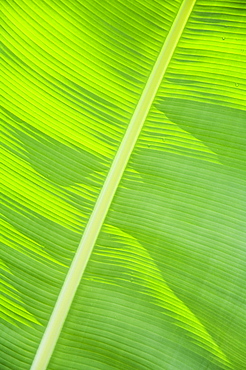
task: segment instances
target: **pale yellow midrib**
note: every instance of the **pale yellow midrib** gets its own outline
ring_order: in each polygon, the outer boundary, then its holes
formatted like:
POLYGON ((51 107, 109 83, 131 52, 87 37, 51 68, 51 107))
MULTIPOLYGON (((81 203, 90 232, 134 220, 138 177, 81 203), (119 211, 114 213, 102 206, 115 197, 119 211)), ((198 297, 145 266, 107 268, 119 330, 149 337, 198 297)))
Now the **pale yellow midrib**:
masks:
POLYGON ((129 124, 128 128, 115 157, 93 211, 89 220, 74 258, 71 265, 51 316, 45 332, 41 341, 32 365, 31 370, 45 370, 49 362, 51 356, 60 334, 63 325, 86 266, 107 213, 124 171, 142 128, 165 72, 194 5, 196 0, 184 0, 158 57, 129 124))

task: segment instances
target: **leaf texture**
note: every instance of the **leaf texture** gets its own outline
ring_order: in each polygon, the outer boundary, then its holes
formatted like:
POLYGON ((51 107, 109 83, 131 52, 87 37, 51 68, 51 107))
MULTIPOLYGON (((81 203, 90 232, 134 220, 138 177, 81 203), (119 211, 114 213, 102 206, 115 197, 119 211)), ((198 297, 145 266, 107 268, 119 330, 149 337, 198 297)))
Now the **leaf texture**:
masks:
MULTIPOLYGON (((116 193, 50 362, 48 369, 243 369, 245 362, 245 172, 245 97, 246 5, 235 1, 197 1, 164 77, 116 193)), ((149 76, 182 2, 178 1, 53 1, 4 0, 1 4, 3 24, 3 65, 4 69, 3 94, 3 201, 1 268, 2 282, 2 342, 1 369, 29 369, 85 227, 149 76)))

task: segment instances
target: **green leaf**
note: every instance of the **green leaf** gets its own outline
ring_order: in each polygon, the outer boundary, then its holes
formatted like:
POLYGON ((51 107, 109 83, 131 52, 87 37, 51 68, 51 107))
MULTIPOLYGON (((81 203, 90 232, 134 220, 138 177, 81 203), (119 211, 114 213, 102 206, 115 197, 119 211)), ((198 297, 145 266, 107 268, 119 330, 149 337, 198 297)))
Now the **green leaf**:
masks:
POLYGON ((62 369, 242 369, 245 365, 245 209, 246 75, 245 70, 246 4, 230 0, 109 1, 47 0, 2 0, 1 7, 3 26, 3 43, 2 48, 4 72, 2 121, 3 195, 1 269, 1 313, 2 337, 1 369, 34 369, 62 369))

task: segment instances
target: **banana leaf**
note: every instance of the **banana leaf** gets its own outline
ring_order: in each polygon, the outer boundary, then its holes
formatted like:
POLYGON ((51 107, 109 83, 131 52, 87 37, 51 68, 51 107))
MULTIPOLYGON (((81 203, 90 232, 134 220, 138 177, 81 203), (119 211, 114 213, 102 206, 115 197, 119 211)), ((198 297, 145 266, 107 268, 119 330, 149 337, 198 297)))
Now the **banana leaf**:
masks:
POLYGON ((0 5, 2 22, 3 103, 2 108, 2 171, 1 302, 1 345, 0 368, 15 370, 37 369, 166 370, 244 369, 246 362, 246 283, 245 208, 246 80, 246 2, 230 0, 2 0, 0 5), (75 268, 79 277, 73 281, 73 271, 79 251, 83 254, 75 268), (66 291, 71 297, 60 299, 68 278, 70 282, 66 291), (87 238, 91 240, 89 250, 85 245, 87 238))

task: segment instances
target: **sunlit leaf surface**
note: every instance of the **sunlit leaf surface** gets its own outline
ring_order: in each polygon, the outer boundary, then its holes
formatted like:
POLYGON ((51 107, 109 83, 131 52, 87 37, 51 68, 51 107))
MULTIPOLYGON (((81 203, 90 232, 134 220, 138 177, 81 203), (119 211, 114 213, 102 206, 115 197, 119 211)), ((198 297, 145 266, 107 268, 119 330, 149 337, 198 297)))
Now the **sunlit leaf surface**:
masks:
MULTIPOLYGON (((112 203, 48 367, 52 370, 64 369, 201 370, 233 369, 242 370, 246 364, 245 289, 246 267, 245 224, 246 64, 246 2, 231 0, 197 0, 155 98, 112 203)), ((71 262, 108 172, 157 58, 181 5, 181 0, 102 1, 80 0, 1 0, 2 31, 3 94, 2 125, 2 241, 0 265, 1 275, 1 369, 28 370, 31 365, 71 262)))

